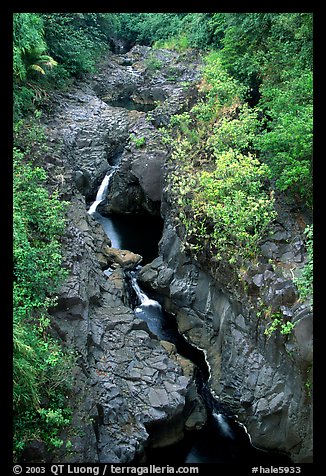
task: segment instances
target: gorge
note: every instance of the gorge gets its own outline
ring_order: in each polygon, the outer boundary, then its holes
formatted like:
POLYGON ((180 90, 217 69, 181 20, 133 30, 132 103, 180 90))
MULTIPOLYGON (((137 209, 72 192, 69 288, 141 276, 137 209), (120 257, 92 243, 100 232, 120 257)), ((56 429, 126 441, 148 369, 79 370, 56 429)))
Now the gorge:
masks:
MULTIPOLYGON (((64 266, 70 273, 59 291, 57 304, 51 311, 51 332, 78 355, 71 398, 74 432, 61 436, 71 442, 72 449, 58 448, 52 457, 39 453, 35 459, 56 462, 124 463, 169 462, 206 462, 312 462, 312 401, 307 389, 312 361, 312 310, 309 302, 298 302, 292 271, 303 266, 305 257, 303 232, 287 203, 277 199, 278 215, 272 232, 261 245, 262 260, 248 267, 245 276, 247 294, 233 281, 225 263, 216 270, 210 262, 196 260, 187 252, 174 222, 174 206, 167 184, 169 151, 162 140, 161 131, 173 115, 189 110, 198 100, 202 61, 196 52, 182 53, 136 45, 129 52, 121 54, 109 53, 96 74, 75 83, 68 92, 53 92, 51 110, 42 118, 50 150, 44 158, 49 190, 59 189, 60 198, 68 202, 67 225, 63 236, 64 266), (292 336, 276 334, 266 338, 264 322, 255 315, 252 301, 262 297, 272 307, 280 304, 295 324, 292 336), (161 69, 148 68, 148 59, 161 61, 161 69), (174 323, 167 330, 160 328, 163 318, 174 323), (168 80, 172 69, 176 80, 168 80), (270 265, 272 257, 278 266, 270 265)), ((33 460, 26 449, 23 459, 33 460)))

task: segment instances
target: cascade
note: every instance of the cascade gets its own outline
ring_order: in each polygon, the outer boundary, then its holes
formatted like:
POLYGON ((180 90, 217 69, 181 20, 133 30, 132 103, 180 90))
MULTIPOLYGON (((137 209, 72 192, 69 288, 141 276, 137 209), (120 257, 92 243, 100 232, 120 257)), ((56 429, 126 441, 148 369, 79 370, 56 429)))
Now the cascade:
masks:
MULTIPOLYGON (((142 307, 143 306, 152 306, 161 309, 161 305, 156 301, 149 298, 141 289, 137 281, 137 277, 136 277, 135 273, 130 273, 131 284, 136 294, 140 301, 142 307)), ((138 307, 137 306, 136 310, 140 308, 138 307)))
POLYGON ((112 171, 106 174, 98 190, 95 201, 93 202, 88 211, 88 214, 93 215, 96 211, 98 205, 105 200, 106 196, 107 196, 109 184, 112 177, 118 168, 114 166, 112 171))
POLYGON ((248 462, 254 464, 258 461, 263 462, 291 463, 290 459, 285 455, 258 449, 251 444, 251 438, 244 425, 238 422, 236 417, 214 397, 209 387, 210 371, 204 351, 189 343, 184 336, 180 335, 174 318, 166 313, 158 302, 148 297, 146 293, 141 289, 137 280, 137 276, 141 266, 136 269, 125 273, 137 298, 134 308, 135 316, 147 322, 148 327, 159 339, 163 339, 175 344, 178 353, 192 361, 196 366, 195 378, 198 393, 202 398, 207 410, 207 422, 203 428, 194 432, 190 435, 186 435, 183 442, 161 449, 151 449, 146 456, 149 462, 157 462, 164 461, 173 454, 176 461, 182 463, 230 463, 248 462))
MULTIPOLYGON (((197 391, 202 397, 207 409, 208 415, 208 422, 205 428, 201 434, 205 440, 207 435, 218 443, 221 439, 226 446, 229 457, 232 454, 234 446, 238 445, 241 439, 241 445, 250 447, 250 441, 246 432, 243 430, 240 438, 236 439, 232 426, 237 425, 235 418, 231 421, 227 415, 222 413, 225 409, 221 405, 213 396, 208 386, 208 382, 210 378, 210 373, 204 352, 191 344, 181 335, 179 334, 175 320, 166 314, 158 302, 149 298, 145 292, 141 289, 137 280, 137 275, 141 268, 139 265, 136 270, 127 271, 126 275, 137 298, 134 308, 135 317, 139 318, 147 322, 148 327, 159 339, 163 339, 175 344, 178 353, 194 362, 196 366, 196 377, 197 391)), ((212 453, 217 451, 215 447, 206 449, 201 448, 200 444, 195 443, 188 448, 185 457, 184 462, 214 462, 216 457, 212 458, 212 453)), ((239 426, 238 431, 243 429, 239 426)))
POLYGON ((106 199, 110 188, 111 180, 119 168, 121 161, 122 153, 118 153, 109 159, 109 163, 112 164, 111 170, 105 175, 96 195, 95 201, 91 205, 87 213, 93 217, 96 221, 102 225, 104 231, 110 240, 112 248, 130 250, 143 256, 143 264, 150 262, 157 256, 157 244, 162 234, 163 223, 161 218, 156 216, 141 214, 137 215, 133 214, 115 214, 103 215, 97 211, 97 206, 106 199))
POLYGON ((225 437, 228 438, 234 439, 234 435, 231 428, 226 419, 224 415, 220 413, 213 412, 212 415, 218 426, 225 437))

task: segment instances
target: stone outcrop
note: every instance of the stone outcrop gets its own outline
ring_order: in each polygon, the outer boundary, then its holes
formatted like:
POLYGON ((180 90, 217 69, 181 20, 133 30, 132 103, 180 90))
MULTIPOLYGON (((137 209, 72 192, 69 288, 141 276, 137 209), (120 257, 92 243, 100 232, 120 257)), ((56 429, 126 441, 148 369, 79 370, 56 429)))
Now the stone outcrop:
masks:
POLYGON ((108 264, 112 265, 114 263, 120 266, 124 269, 132 269, 136 267, 142 260, 143 257, 128 250, 124 250, 116 249, 108 246, 104 249, 104 253, 107 259, 108 264))
POLYGON ((62 238, 65 254, 64 266, 71 272, 61 288, 57 305, 52 311, 52 329, 64 342, 64 346, 78 353, 78 366, 74 370, 75 376, 71 399, 74 412, 73 426, 79 430, 77 435, 68 434, 63 436, 72 443, 72 450, 68 454, 60 450, 52 461, 64 462, 116 462, 123 463, 132 461, 147 445, 151 426, 155 424, 155 428, 167 427, 170 420, 178 421, 179 433, 170 435, 170 442, 182 437, 186 417, 184 409, 187 392, 193 381, 192 375, 186 375, 175 353, 167 351, 149 330, 146 323, 136 318, 130 307, 123 270, 136 265, 142 257, 129 252, 112 249, 104 232, 85 211, 85 201, 74 191, 69 210, 69 224, 65 234, 62 238), (106 266, 112 266, 104 275, 98 256, 99 252, 107 261, 106 266))
MULTIPOLYGON (((68 93, 55 93, 51 99, 51 109, 44 122, 49 140, 53 148, 61 150, 64 139, 64 151, 59 154, 52 150, 45 162, 54 183, 59 180, 68 184, 66 192, 69 200, 69 185, 72 180, 77 189, 89 202, 94 200, 98 188, 107 171, 120 160, 121 165, 113 177, 107 202, 101 205, 103 213, 134 213, 145 212, 158 215, 160 211, 160 202, 162 191, 162 169, 167 157, 166 148, 159 139, 160 135, 156 128, 167 123, 172 114, 187 111, 198 95, 194 85, 200 74, 200 60, 197 54, 186 56, 164 50, 153 50, 148 47, 135 46, 131 51, 123 55, 108 54, 107 58, 100 66, 97 74, 74 84, 68 93), (134 109, 130 110, 112 105, 119 97, 127 101, 123 106, 128 107, 128 103, 154 105, 155 109, 148 114, 134 109), (150 69, 151 61, 155 61, 161 66, 155 70, 150 69)), ((62 192, 64 198, 64 186, 62 192)))
POLYGON ((197 97, 197 90, 194 85, 200 74, 200 61, 196 54, 184 58, 176 53, 165 50, 153 50, 147 46, 136 46, 122 58, 111 59, 101 67, 101 72, 93 80, 93 87, 99 96, 109 104, 119 97, 129 99, 137 104, 155 104, 156 108, 146 115, 138 111, 139 118, 129 129, 129 137, 126 145, 121 155, 121 164, 118 171, 113 177, 107 201, 102 208, 103 213, 135 213, 146 212, 159 215, 162 192, 163 168, 168 155, 166 148, 162 143, 160 134, 157 127, 167 124, 171 116, 189 109, 197 97), (154 70, 150 69, 151 61, 156 61, 160 66, 154 70), (173 72, 174 81, 170 81, 173 72))

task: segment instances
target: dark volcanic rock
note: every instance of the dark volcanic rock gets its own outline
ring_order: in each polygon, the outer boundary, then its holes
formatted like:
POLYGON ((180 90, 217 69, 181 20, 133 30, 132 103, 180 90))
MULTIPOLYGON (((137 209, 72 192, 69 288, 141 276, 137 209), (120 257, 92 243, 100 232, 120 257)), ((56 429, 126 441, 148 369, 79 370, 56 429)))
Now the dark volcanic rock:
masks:
MULTIPOLYGON (((308 303, 298 304, 296 289, 291 278, 298 270, 296 242, 302 243, 298 230, 288 216, 282 222, 274 236, 275 251, 281 249, 284 238, 293 244, 290 253, 293 261, 286 261, 286 267, 280 259, 279 267, 274 269, 269 263, 262 263, 248 268, 244 278, 248 286, 246 295, 241 286, 229 285, 228 275, 222 273, 214 275, 209 263, 200 264, 187 255, 174 227, 169 212, 174 205, 162 204, 165 211, 165 225, 160 247, 160 257, 143 267, 139 277, 141 283, 164 296, 164 307, 176 315, 179 331, 187 336, 192 343, 205 350, 211 369, 210 385, 221 402, 227 404, 247 427, 255 447, 288 452, 295 462, 312 462, 312 402, 307 388, 311 385, 312 345, 312 312, 308 303), (260 299, 268 312, 280 312, 296 326, 288 338, 276 332, 269 339, 263 334, 268 321, 260 319, 252 305, 260 299), (292 240, 293 232, 298 237, 292 240)), ((298 266, 303 266, 303 257, 298 266)))
POLYGON ((151 334, 144 323, 135 318, 133 311, 126 305, 128 298, 122 269, 137 265, 141 257, 130 252, 109 248, 102 230, 103 238, 99 239, 100 231, 94 228, 85 210, 77 207, 83 204, 82 200, 74 200, 70 215, 70 223, 63 240, 66 253, 66 267, 71 268, 71 274, 63 285, 59 295, 58 304, 52 311, 53 327, 60 336, 64 336, 65 346, 78 352, 79 367, 75 371, 75 381, 72 398, 75 407, 74 422, 84 436, 74 436, 72 440, 73 452, 69 455, 60 450, 52 460, 70 462, 115 462, 124 463, 132 461, 137 453, 141 453, 149 438, 148 429, 153 424, 157 430, 161 427, 168 428, 168 421, 177 421, 179 430, 170 437, 170 442, 182 438, 185 422, 184 407, 188 388, 193 380, 192 375, 186 374, 176 356, 165 349, 151 334), (100 250, 116 268, 107 277, 102 271, 95 252, 100 250), (98 249, 94 243, 102 243, 98 249), (83 212, 84 220, 80 219, 83 212))

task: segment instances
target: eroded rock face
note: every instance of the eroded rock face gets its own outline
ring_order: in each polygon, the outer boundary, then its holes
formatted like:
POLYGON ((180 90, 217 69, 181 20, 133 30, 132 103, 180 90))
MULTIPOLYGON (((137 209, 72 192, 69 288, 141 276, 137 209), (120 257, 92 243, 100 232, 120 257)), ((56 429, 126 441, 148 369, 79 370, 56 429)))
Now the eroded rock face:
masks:
POLYGON ((200 60, 197 54, 193 53, 187 56, 165 50, 153 50, 148 47, 135 46, 129 53, 120 55, 108 54, 107 58, 101 65, 97 74, 75 84, 68 93, 55 93, 51 99, 51 112, 44 121, 51 145, 61 150, 64 142, 64 152, 58 153, 52 152, 44 161, 54 181, 60 179, 64 185, 67 181, 66 198, 70 198, 69 184, 72 180, 76 188, 89 202, 95 199, 96 192, 104 176, 116 163, 118 156, 122 163, 112 180, 107 202, 101 204, 103 213, 133 213, 146 212, 158 215, 160 211, 160 203, 162 192, 162 169, 167 157, 167 151, 161 141, 157 127, 167 124, 172 115, 189 109, 196 99, 197 91, 195 84, 200 74, 200 60), (158 106, 148 114, 134 109, 128 110, 128 103, 158 106), (124 100, 123 107, 112 106, 119 97, 124 100), (153 61, 160 65, 158 69, 150 68, 153 61), (58 177, 54 177, 54 171, 58 177))
MULTIPOLYGON (((281 227, 287 235, 286 251, 288 259, 281 262, 279 268, 274 268, 267 262, 247 270, 246 278, 248 283, 245 294, 240 286, 230 285, 228 274, 213 277, 209 264, 195 262, 186 252, 175 230, 169 211, 174 204, 165 205, 165 226, 160 246, 160 256, 151 263, 144 266, 138 279, 144 284, 164 296, 166 309, 176 315, 179 331, 190 339, 195 345, 206 350, 211 372, 210 386, 221 402, 226 403, 246 426, 251 436, 253 444, 260 448, 287 452, 295 462, 312 462, 312 404, 309 390, 312 359, 312 311, 309 303, 297 303, 297 294, 291 276, 298 271, 295 267, 303 265, 303 245, 299 230, 288 215, 285 223, 279 214, 280 223, 275 224, 276 231, 281 227), (267 309, 279 309, 296 324, 293 332, 287 337, 275 332, 269 339, 264 333, 267 321, 255 313, 252 305, 258 298, 262 299, 267 309), (300 243, 300 261, 298 257, 298 243, 300 243), (285 271, 283 265, 286 261, 285 271)), ((284 257, 284 236, 276 235, 275 251, 284 257)))
POLYGON ((135 46, 130 52, 122 56, 111 59, 101 67, 101 71, 93 80, 93 87, 99 96, 109 104, 118 98, 128 98, 136 104, 158 104, 149 114, 138 112, 139 116, 137 121, 129 128, 129 138, 121 156, 121 165, 113 178, 107 201, 102 208, 104 213, 137 213, 145 211, 152 214, 159 214, 163 182, 163 166, 168 156, 166 148, 162 143, 160 133, 156 128, 167 124, 172 115, 188 110, 197 98, 197 90, 194 86, 200 75, 200 61, 198 56, 194 53, 188 57, 170 51, 153 50, 148 47, 135 46), (153 61, 160 66, 155 69, 150 68, 153 61))
MULTIPOLYGON (((94 197, 99 184, 109 169, 115 165, 116 157, 122 153, 121 173, 112 189, 112 205, 118 212, 141 210, 158 213, 161 193, 161 167, 165 159, 165 150, 159 149, 154 126, 145 121, 144 113, 110 106, 98 97, 101 91, 118 95, 123 91, 134 93, 139 90, 138 101, 159 100, 166 98, 163 89, 153 87, 139 89, 139 74, 142 70, 143 52, 136 49, 131 57, 137 64, 131 69, 122 59, 109 54, 108 69, 99 80, 95 78, 77 84, 67 93, 56 93, 53 98, 50 112, 44 119, 49 148, 43 164, 49 173, 48 186, 50 190, 58 189, 60 197, 68 202, 67 227, 62 239, 65 261, 63 266, 69 270, 69 276, 60 288, 57 306, 52 311, 52 332, 61 339, 66 347, 75 351, 79 357, 74 371, 74 387, 71 394, 71 404, 74 409, 73 426, 76 431, 62 435, 63 441, 71 441, 72 449, 67 452, 64 447, 48 460, 62 462, 99 462, 130 463, 149 443, 149 433, 155 446, 170 444, 182 438, 186 422, 194 410, 193 405, 187 407, 186 401, 195 400, 193 385, 193 364, 176 355, 174 348, 157 340, 144 321, 136 319, 130 306, 123 270, 135 267, 142 258, 126 250, 114 250, 100 225, 86 211, 86 201, 94 197), (140 150, 130 139, 130 133, 140 133, 143 129, 147 131, 146 149, 140 150)), ((199 414, 188 421, 187 426, 198 424, 199 414)))

